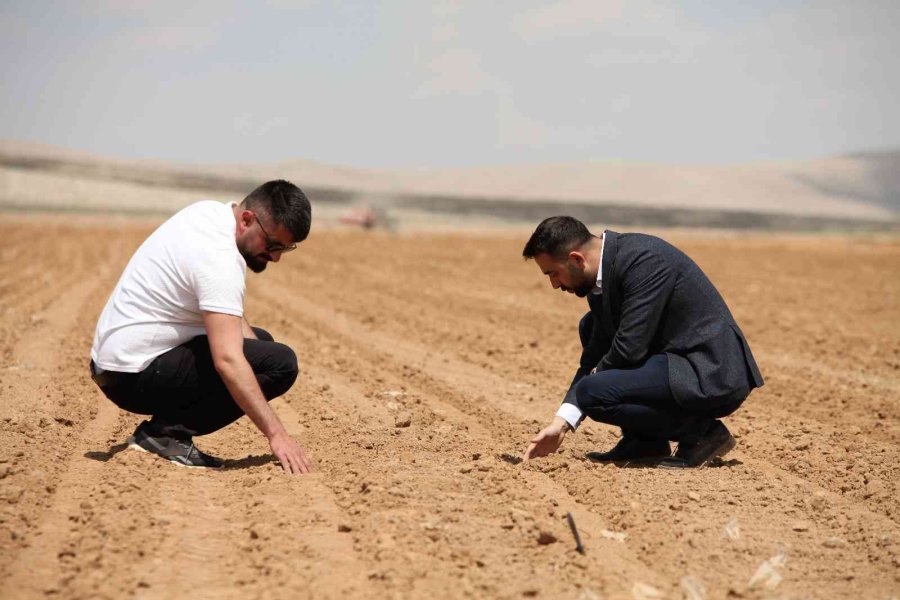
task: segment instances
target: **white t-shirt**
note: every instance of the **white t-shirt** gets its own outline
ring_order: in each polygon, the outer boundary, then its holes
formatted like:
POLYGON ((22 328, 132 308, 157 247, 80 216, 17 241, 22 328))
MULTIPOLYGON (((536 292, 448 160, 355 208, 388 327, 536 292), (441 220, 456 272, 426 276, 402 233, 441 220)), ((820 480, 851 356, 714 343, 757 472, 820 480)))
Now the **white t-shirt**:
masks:
POLYGON ((246 274, 246 263, 236 247, 236 223, 232 208, 234 203, 203 201, 184 208, 164 223, 147 238, 132 257, 99 318, 91 354, 96 365, 104 370, 124 372, 141 372, 158 356, 206 332, 201 311, 207 311, 242 316, 246 274))

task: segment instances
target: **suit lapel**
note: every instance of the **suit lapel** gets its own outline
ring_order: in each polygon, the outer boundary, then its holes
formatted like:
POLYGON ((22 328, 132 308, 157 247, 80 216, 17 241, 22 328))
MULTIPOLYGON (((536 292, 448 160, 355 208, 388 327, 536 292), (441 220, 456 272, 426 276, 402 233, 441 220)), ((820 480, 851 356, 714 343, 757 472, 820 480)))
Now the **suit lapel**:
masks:
POLYGON ((606 230, 603 251, 603 257, 601 266, 602 272, 602 294, 601 325, 608 339, 611 341, 615 333, 616 329, 613 322, 612 313, 612 305, 617 299, 613 299, 613 271, 618 249, 618 236, 619 234, 610 230, 606 230))

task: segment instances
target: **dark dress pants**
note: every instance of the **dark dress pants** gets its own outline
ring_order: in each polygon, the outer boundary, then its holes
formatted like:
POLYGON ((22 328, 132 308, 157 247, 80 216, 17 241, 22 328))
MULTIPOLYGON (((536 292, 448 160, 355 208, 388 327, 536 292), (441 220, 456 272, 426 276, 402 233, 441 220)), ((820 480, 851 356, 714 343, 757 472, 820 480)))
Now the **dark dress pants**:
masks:
MULTIPOLYGON (((620 427, 625 435, 669 440, 687 443, 695 442, 704 434, 716 418, 729 414, 738 408, 747 394, 738 394, 739 398, 714 412, 689 411, 680 406, 672 396, 669 384, 667 355, 662 353, 650 356, 643 364, 634 368, 605 370, 583 377, 576 386, 576 402, 585 415, 594 420, 620 427)), ((579 333, 583 347, 590 340, 593 317, 589 311, 582 319, 579 326, 579 333)))
MULTIPOLYGON (((157 357, 143 372, 132 374, 106 372, 95 379, 106 396, 122 409, 137 414, 152 415, 149 428, 156 433, 182 439, 212 433, 234 422, 244 414, 241 408, 235 403, 214 366, 207 336, 202 335, 157 357)), ((252 328, 259 339, 244 339, 244 354, 252 368, 265 398, 270 400, 287 392, 295 381, 299 373, 296 355, 288 346, 275 342, 269 333, 259 328, 252 328)))

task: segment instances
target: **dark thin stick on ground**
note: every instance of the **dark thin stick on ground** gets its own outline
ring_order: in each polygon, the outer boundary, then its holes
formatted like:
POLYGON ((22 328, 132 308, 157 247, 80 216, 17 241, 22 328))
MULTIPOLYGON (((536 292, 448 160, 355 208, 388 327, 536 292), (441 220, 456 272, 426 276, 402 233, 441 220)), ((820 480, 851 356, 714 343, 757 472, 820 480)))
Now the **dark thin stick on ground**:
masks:
POLYGON ((572 516, 571 512, 567 512, 566 517, 567 521, 572 532, 574 538, 576 542, 576 549, 580 554, 584 554, 585 550, 576 527, 573 516, 572 516))

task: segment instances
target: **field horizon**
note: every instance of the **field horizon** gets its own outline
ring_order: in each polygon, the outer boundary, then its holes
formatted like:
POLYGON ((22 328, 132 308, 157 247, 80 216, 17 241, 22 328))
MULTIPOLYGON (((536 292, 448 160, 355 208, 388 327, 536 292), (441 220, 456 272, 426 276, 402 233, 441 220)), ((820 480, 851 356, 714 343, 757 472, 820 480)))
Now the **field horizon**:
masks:
POLYGON ((303 187, 328 223, 353 207, 366 206, 394 222, 415 228, 432 221, 484 226, 533 223, 550 214, 568 213, 590 223, 636 226, 805 231, 899 231, 900 217, 900 151, 865 153, 809 161, 723 166, 675 166, 603 161, 594 163, 399 171, 349 168, 299 160, 260 165, 194 165, 162 161, 117 159, 36 143, 0 140, 0 211, 169 214, 200 197, 237 199, 264 180, 284 177, 303 187))

